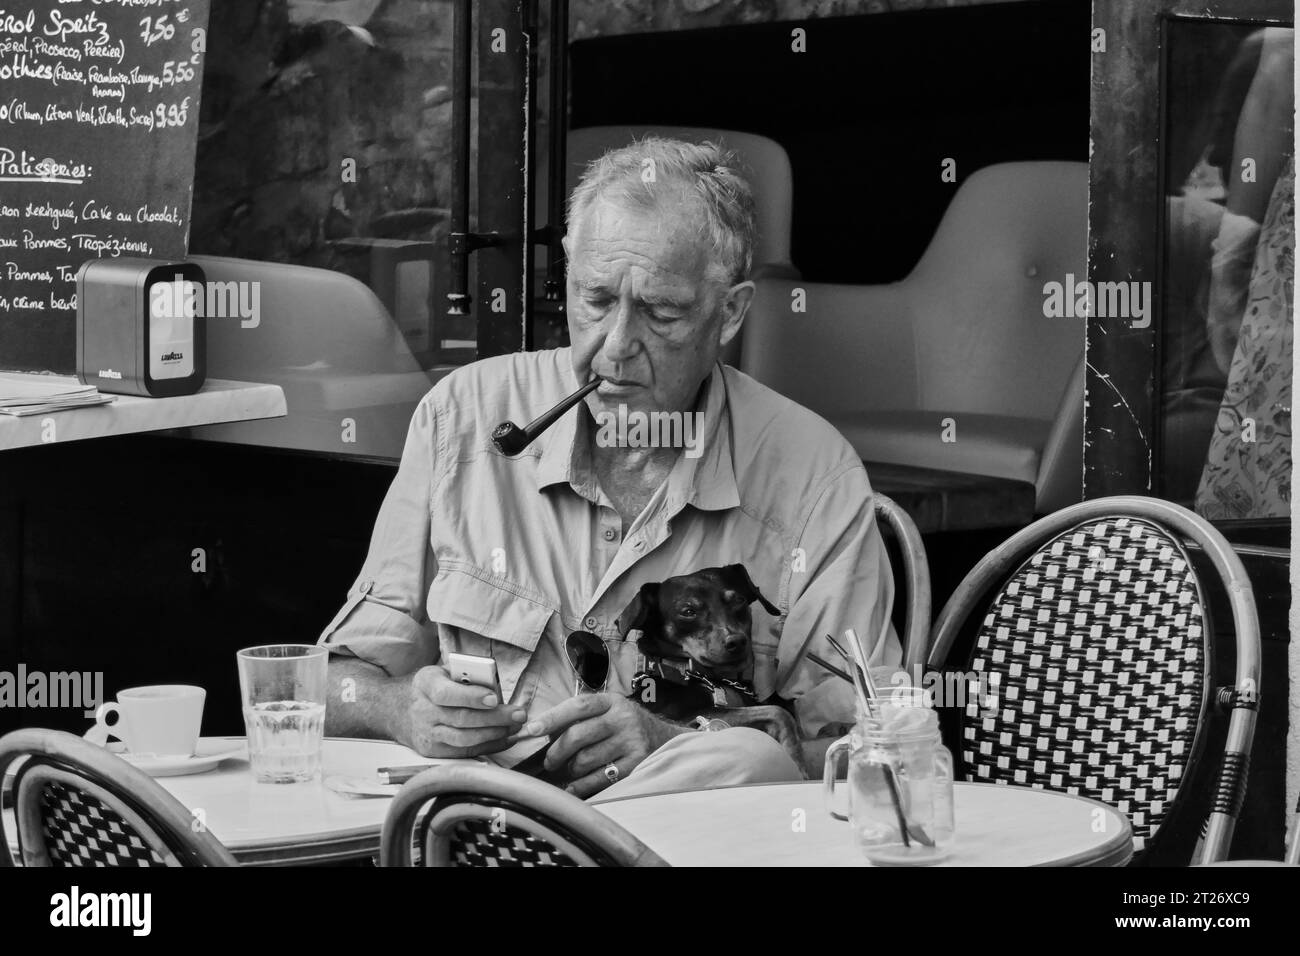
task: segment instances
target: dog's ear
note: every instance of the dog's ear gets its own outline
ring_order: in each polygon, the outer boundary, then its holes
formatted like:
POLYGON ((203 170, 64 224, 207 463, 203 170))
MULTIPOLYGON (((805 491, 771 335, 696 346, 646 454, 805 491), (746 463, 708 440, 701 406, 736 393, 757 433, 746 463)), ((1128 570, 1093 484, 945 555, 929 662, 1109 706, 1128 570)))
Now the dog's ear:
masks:
POLYGON ((723 567, 721 570, 724 581, 732 588, 742 595, 751 603, 755 600, 759 601, 767 612, 774 616, 779 616, 780 612, 778 608, 767 599, 753 582, 743 564, 734 564, 723 567))
POLYGON ((646 634, 658 632, 662 624, 659 609, 659 583, 644 583, 632 600, 624 609, 615 622, 623 641, 628 639, 629 632, 636 630, 646 634))

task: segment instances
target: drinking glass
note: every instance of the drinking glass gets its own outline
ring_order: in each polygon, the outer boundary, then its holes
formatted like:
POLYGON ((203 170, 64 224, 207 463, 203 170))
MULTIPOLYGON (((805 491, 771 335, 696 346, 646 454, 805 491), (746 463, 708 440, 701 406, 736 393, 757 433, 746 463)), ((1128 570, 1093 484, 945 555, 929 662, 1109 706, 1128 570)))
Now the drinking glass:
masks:
POLYGON ((252 771, 257 781, 267 783, 291 783, 313 780, 320 772, 326 698, 327 648, 317 645, 280 644, 247 648, 237 652, 243 709, 252 771))
POLYGON ((835 742, 826 753, 824 786, 828 810, 835 818, 850 821, 856 841, 866 858, 876 865, 929 865, 945 859, 952 849, 954 830, 952 757, 941 742, 936 712, 918 706, 873 702, 872 711, 862 716, 850 735, 835 742), (848 817, 834 810, 835 777, 841 753, 848 751, 848 817))

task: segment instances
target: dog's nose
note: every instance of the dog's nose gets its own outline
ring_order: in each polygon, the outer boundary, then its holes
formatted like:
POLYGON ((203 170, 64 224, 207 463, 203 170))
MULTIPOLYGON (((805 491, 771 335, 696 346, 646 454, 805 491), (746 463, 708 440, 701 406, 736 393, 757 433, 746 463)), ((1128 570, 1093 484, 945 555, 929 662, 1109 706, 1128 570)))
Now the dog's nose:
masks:
POLYGON ((748 642, 748 636, 742 633, 731 633, 724 639, 724 647, 728 653, 735 653, 743 650, 748 642))

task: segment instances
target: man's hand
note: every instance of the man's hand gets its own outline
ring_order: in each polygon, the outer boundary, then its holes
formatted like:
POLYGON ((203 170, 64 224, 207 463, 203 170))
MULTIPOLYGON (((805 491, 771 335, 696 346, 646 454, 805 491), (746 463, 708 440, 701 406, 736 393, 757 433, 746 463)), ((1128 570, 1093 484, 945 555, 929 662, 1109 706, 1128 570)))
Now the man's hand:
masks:
POLYGON ((432 664, 415 672, 405 686, 407 696, 397 711, 390 736, 426 757, 463 758, 498 752, 508 749, 527 717, 527 710, 502 705, 495 692, 476 685, 463 684, 453 681, 444 667, 432 664))
POLYGON ((646 757, 672 738, 690 730, 662 720, 623 696, 607 693, 599 693, 571 698, 540 715, 523 728, 526 736, 553 736, 554 740, 545 760, 546 769, 553 772, 563 769, 571 780, 566 789, 585 799, 611 785, 603 770, 611 762, 618 768, 620 779, 625 779, 646 757))

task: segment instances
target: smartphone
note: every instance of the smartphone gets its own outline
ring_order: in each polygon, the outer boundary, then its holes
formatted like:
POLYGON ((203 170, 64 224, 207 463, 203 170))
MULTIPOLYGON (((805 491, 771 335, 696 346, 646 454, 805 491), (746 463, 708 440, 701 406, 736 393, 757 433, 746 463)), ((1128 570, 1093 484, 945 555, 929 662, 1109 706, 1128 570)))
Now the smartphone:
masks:
POLYGON ((551 784, 558 787, 562 787, 569 782, 562 768, 555 771, 548 771, 544 766, 544 760, 554 740, 552 739, 544 746, 509 769, 522 773, 551 784))
POLYGON ((498 676, 496 662, 493 658, 449 652, 444 664, 452 679, 460 683, 478 686, 494 691, 500 700, 502 696, 498 676))
MULTIPOLYGON (((495 660, 487 657, 454 653, 448 653, 444 665, 454 681, 479 686, 495 691, 500 699, 502 698, 495 660)), ((561 787, 566 782, 561 773, 548 772, 542 764, 553 740, 512 768, 516 771, 561 787)))

